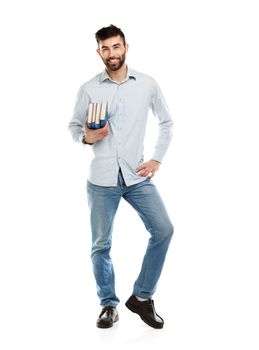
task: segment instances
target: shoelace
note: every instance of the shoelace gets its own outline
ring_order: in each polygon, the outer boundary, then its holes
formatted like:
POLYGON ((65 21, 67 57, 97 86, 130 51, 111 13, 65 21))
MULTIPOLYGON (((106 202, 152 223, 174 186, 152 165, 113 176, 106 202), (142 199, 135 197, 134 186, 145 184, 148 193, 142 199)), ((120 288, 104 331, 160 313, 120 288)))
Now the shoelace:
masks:
POLYGON ((105 307, 103 308, 101 313, 100 316, 100 317, 106 312, 107 312, 107 316, 110 316, 113 312, 114 308, 112 307, 106 306, 108 307, 105 307))

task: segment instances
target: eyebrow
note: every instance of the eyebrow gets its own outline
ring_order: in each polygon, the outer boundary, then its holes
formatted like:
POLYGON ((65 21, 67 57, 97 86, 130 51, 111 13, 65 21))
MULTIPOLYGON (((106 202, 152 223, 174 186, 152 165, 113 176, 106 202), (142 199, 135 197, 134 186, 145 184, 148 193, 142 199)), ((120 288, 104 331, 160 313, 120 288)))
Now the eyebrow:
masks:
MULTIPOLYGON (((112 46, 112 47, 119 46, 121 46, 121 43, 117 43, 113 45, 112 46)), ((103 46, 105 45, 101 46, 102 50, 104 48, 109 48, 109 46, 103 46)))

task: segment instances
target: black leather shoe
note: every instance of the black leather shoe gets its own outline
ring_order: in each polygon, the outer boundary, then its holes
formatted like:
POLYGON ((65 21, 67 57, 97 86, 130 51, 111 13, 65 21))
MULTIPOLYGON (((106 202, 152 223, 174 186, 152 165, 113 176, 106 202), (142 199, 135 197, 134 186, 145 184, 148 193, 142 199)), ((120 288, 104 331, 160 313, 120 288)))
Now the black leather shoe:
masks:
POLYGON ((99 317, 97 320, 97 327, 100 328, 109 328, 113 326, 114 322, 118 321, 119 317, 118 313, 115 307, 107 306, 103 307, 103 308, 99 317))
POLYGON ((150 299, 146 301, 139 301, 133 294, 128 300, 125 305, 127 306, 127 308, 133 312, 138 314, 145 323, 154 328, 159 329, 163 328, 164 322, 162 318, 157 314, 155 310, 154 301, 150 299))

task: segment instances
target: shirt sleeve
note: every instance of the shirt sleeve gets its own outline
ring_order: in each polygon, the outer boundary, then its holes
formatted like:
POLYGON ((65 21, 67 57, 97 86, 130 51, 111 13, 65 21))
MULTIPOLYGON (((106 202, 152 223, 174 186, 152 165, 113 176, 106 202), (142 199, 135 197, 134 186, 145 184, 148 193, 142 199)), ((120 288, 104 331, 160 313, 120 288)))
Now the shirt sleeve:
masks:
POLYGON ((172 131, 173 123, 169 109, 165 99, 161 90, 158 84, 153 80, 153 85, 151 101, 151 107, 153 114, 159 119, 158 128, 159 126, 158 135, 157 142, 156 142, 152 159, 157 161, 162 162, 164 156, 168 148, 172 138, 172 131))
POLYGON ((68 128, 72 135, 73 140, 77 142, 82 142, 82 140, 84 133, 84 125, 86 118, 86 114, 90 100, 90 99, 83 86, 81 86, 77 94, 72 118, 70 122, 69 123, 68 128))

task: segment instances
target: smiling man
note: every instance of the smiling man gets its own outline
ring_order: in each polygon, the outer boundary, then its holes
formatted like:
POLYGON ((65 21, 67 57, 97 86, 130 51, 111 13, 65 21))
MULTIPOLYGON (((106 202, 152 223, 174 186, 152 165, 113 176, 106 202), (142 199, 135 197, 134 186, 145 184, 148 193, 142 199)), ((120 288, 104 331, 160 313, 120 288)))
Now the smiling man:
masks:
POLYGON ((116 37, 109 38, 111 39, 106 43, 106 42, 100 45, 100 46, 97 50, 98 53, 102 59, 108 70, 113 71, 115 72, 120 70, 120 68, 124 65, 126 58, 126 53, 128 50, 128 45, 123 42, 122 43, 122 38, 120 36, 116 36, 116 37), (110 44, 110 46, 104 45, 105 44, 110 44), (112 56, 111 54, 112 51, 112 56))
POLYGON ((156 188, 151 179, 157 172, 170 143, 173 123, 165 100, 160 88, 153 78, 149 76, 131 69, 125 64, 128 47, 123 32, 113 24, 97 31, 95 36, 98 44, 97 52, 105 66, 105 70, 81 86, 78 93, 73 115, 69 124, 69 128, 75 141, 91 146, 94 154, 87 183, 87 192, 90 215, 92 238, 91 258, 97 287, 97 292, 102 309, 97 321, 97 328, 110 328, 119 318, 116 307, 120 301, 115 290, 115 276, 110 253, 112 238, 113 223, 121 198, 125 199, 137 212, 149 233, 150 237, 139 274, 134 284, 132 294, 126 303, 127 308, 140 316, 145 323, 154 328, 163 328, 164 320, 157 314, 152 298, 158 282, 173 233, 173 227, 163 202, 156 188), (154 148, 153 158, 144 162, 143 151, 143 144, 149 108, 158 119, 158 138, 154 148), (93 129, 89 128, 87 121, 90 103, 108 102, 108 120, 103 128, 93 129))

